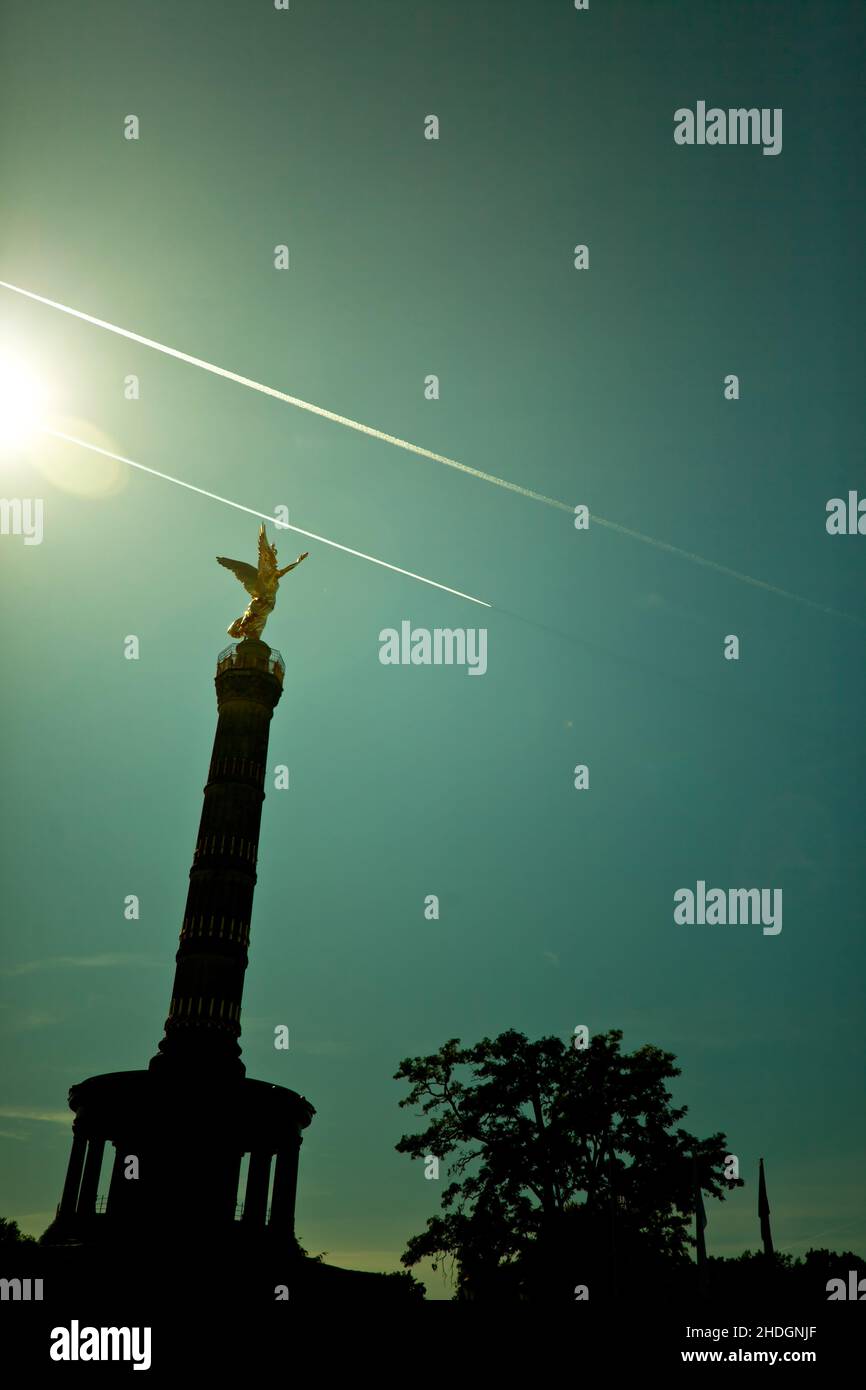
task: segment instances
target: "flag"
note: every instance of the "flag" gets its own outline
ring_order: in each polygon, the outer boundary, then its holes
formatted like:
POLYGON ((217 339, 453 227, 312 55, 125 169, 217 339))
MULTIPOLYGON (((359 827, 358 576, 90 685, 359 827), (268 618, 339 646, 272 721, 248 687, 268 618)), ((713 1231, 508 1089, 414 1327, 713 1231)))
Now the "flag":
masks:
POLYGON ((765 1255, 773 1256, 774 1252, 770 1224, 770 1210, 766 1188, 763 1157, 759 1161, 759 1177, 758 1210, 763 1246, 765 1255))

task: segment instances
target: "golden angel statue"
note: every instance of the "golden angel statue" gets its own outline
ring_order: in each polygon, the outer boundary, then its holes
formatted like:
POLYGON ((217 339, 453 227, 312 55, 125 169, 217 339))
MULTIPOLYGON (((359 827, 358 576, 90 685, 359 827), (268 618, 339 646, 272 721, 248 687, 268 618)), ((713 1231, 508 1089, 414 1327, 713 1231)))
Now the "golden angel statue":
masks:
POLYGON ((260 528, 258 543, 258 569, 247 563, 217 556, 218 563, 230 570, 243 585, 251 599, 243 616, 235 620, 227 630, 230 637, 260 639, 267 619, 274 608, 280 579, 307 558, 308 552, 301 554, 296 561, 281 569, 277 569, 277 548, 268 542, 264 524, 260 528))

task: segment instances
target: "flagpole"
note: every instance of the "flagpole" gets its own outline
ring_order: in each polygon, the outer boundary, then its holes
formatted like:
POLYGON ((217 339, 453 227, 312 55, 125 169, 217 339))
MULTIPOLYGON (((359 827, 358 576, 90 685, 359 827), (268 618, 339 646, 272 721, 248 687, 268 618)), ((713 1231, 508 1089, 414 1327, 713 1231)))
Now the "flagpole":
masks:
POLYGON ((759 1161, 759 1179, 758 1210, 764 1255, 772 1259, 774 1255, 774 1250, 770 1222, 770 1209, 767 1195, 763 1157, 759 1161))
POLYGON ((694 1196, 696 1254, 698 1276, 698 1288, 701 1295, 705 1291, 707 1264, 706 1244, 704 1233, 707 1221, 698 1174, 696 1161, 693 1156, 692 1163, 692 1176, 694 1196))

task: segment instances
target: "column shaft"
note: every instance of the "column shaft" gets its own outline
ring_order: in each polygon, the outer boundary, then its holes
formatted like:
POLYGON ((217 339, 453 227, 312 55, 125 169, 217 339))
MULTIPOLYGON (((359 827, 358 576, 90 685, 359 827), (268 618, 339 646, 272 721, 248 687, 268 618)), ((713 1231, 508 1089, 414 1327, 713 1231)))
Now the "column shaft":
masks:
POLYGON ((60 1214, 66 1216, 74 1215, 77 1207, 78 1195, 87 1146, 87 1139, 82 1133, 75 1133, 60 1205, 60 1214))
POLYGON ((77 1203, 77 1210, 80 1215, 94 1215, 106 1139, 90 1137, 87 1155, 77 1203))
POLYGON ((271 1205, 270 1225, 285 1232, 293 1233, 300 1141, 299 1139, 294 1145, 280 1150, 277 1156, 271 1205))
POLYGON ((243 1221, 264 1227, 266 1220, 268 1189, 272 1154, 255 1150, 250 1156, 247 1184, 244 1204, 243 1221))
POLYGON ((197 1065, 213 1063, 243 1074, 238 1041, 244 976, 246 970, 271 716, 282 694, 282 680, 272 667, 269 646, 249 639, 239 644, 232 664, 219 666, 216 680, 218 718, 176 961, 176 971, 165 1036, 154 1064, 169 1059, 197 1065))

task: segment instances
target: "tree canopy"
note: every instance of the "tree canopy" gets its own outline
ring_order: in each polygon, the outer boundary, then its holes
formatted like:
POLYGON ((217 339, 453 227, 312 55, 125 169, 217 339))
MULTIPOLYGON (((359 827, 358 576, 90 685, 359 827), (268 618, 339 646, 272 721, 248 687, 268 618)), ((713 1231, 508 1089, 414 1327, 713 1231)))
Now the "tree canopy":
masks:
POLYGON ((35 1245, 35 1239, 21 1232, 16 1220, 0 1217, 0 1246, 6 1246, 24 1244, 35 1245))
POLYGON ((687 1107, 674 1107, 667 1083, 680 1074, 673 1055, 651 1045, 623 1054, 619 1029, 593 1036, 583 1049, 554 1036, 532 1041, 510 1030, 466 1048, 453 1038, 431 1056, 403 1059, 395 1078, 410 1085, 401 1107, 415 1107, 426 1123, 420 1133, 402 1136, 396 1148, 418 1159, 436 1156, 452 1177, 441 1194, 442 1214, 428 1218, 427 1229, 410 1240, 402 1262, 411 1267, 424 1258, 451 1262, 459 1298, 573 1298, 575 1286, 592 1282, 610 1291, 622 1280, 687 1261, 697 1183, 704 1194, 717 1199, 742 1180, 725 1178, 726 1138, 721 1132, 700 1139, 680 1126, 687 1107))

